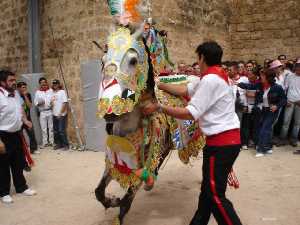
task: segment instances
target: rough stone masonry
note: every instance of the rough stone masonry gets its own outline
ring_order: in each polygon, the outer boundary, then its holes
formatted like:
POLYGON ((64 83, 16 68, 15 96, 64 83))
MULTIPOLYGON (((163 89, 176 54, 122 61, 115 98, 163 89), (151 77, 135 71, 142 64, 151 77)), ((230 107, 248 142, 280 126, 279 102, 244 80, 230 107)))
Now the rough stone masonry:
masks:
MULTIPOLYGON (((194 48, 203 40, 216 40, 225 48, 225 59, 244 60, 251 58, 261 60, 265 57, 272 58, 282 53, 287 54, 290 59, 300 55, 300 13, 300 0, 294 0, 285 1, 279 0, 224 0, 170 0, 164 1, 152 0, 152 16, 157 22, 160 28, 169 31, 169 44, 170 54, 173 61, 183 60, 192 64, 195 60, 194 48)), ((105 43, 106 38, 112 27, 111 20, 105 0, 40 0, 41 28, 41 46, 42 68, 49 79, 58 78, 58 64, 48 23, 48 17, 51 18, 59 53, 62 57, 63 66, 71 96, 82 128, 83 122, 80 75, 80 63, 86 60, 101 58, 101 53, 91 42, 96 39, 101 44, 105 43)), ((27 0, 0 0, 0 67, 10 67, 19 74, 28 72, 28 21, 27 0)), ((71 128, 70 135, 74 135, 71 128)))

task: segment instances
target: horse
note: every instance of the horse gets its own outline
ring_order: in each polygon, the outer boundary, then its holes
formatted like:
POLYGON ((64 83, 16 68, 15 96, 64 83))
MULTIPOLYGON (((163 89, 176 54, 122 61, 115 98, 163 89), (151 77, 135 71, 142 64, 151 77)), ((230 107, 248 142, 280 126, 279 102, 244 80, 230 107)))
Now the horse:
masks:
MULTIPOLYGON (((184 121, 181 123, 174 119, 160 112, 156 112, 149 116, 145 117, 142 112, 143 107, 150 101, 155 101, 159 100, 157 96, 159 91, 155 89, 153 62, 149 48, 141 30, 133 30, 128 27, 119 27, 119 29, 111 34, 108 39, 108 50, 106 54, 103 58, 103 78, 100 85, 99 101, 98 106, 98 115, 105 119, 107 135, 106 167, 102 177, 95 191, 96 199, 101 202, 105 209, 119 207, 120 211, 118 216, 114 219, 114 224, 123 224, 125 216, 129 211, 135 196, 137 192, 143 184, 146 191, 150 191, 153 187, 160 168, 166 158, 172 149, 181 149, 179 155, 181 160, 187 164, 191 157, 196 157, 204 144, 201 136, 198 132, 198 128, 195 122, 191 121, 184 121), (123 198, 109 197, 106 196, 106 188, 113 179, 117 181, 127 191, 123 198), (177 140, 182 136, 181 130, 185 130, 190 139, 182 140, 177 140), (179 130, 183 127, 187 129, 179 130)), ((178 104, 184 104, 181 99, 177 99, 178 104)))

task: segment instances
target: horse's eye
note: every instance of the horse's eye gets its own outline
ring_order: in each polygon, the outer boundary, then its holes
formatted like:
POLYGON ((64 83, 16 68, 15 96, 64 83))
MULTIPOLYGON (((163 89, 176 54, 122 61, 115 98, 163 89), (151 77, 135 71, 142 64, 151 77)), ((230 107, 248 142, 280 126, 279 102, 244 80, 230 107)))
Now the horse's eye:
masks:
POLYGON ((132 58, 129 62, 129 63, 131 66, 135 66, 137 63, 137 59, 136 58, 132 58))

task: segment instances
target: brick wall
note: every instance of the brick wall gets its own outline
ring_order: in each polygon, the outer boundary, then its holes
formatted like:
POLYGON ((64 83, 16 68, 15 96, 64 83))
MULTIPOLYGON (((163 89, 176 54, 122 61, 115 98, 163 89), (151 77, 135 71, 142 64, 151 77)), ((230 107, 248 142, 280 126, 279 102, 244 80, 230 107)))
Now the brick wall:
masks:
MULTIPOLYGON (((94 39, 103 45, 112 27, 107 5, 105 1, 101 0, 63 0, 59 1, 49 0, 44 2, 41 6, 42 22, 41 28, 42 50, 42 68, 49 78, 58 77, 58 65, 48 23, 48 17, 51 18, 59 52, 62 57, 63 67, 72 98, 79 118, 81 129, 83 125, 83 116, 81 92, 80 71, 80 63, 86 60, 93 59, 99 59, 102 53, 91 43, 94 39)), ((171 57, 174 61, 182 59, 189 63, 193 63, 195 60, 194 48, 204 39, 213 39, 217 40, 223 44, 229 54, 229 39, 228 30, 229 10, 226 3, 219 5, 216 8, 212 7, 207 11, 203 12, 200 6, 203 4, 210 5, 204 0, 183 1, 175 0, 171 0, 165 1, 153 0, 153 16, 159 25, 159 28, 169 30, 171 57)), ((218 1, 212 1, 215 7, 218 1)), ((73 129, 70 129, 71 134, 74 134, 73 129)))
MULTIPOLYGON (((268 1, 254 0, 170 0, 166 1, 152 0, 153 16, 160 29, 165 29, 169 31, 169 44, 170 54, 172 61, 184 60, 188 63, 193 63, 196 58, 194 51, 197 45, 204 40, 216 40, 225 48, 225 59, 241 59, 246 60, 252 58, 261 60, 265 57, 274 57, 281 53, 286 54, 290 57, 295 57, 300 54, 300 13, 300 0, 294 0, 283 1, 279 0, 268 1)), ((63 67, 74 105, 79 118, 81 129, 83 125, 80 73, 80 63, 86 60, 101 58, 101 52, 91 43, 94 39, 103 45, 111 28, 111 20, 105 0, 42 0, 40 6, 41 20, 41 45, 42 67, 48 78, 59 78, 58 63, 49 27, 48 18, 51 18, 58 49, 62 59, 63 67)), ((28 49, 27 39, 28 35, 27 20, 27 0, 1 0, 0 5, 0 67, 9 66, 19 73, 26 73, 28 69, 27 65, 28 59, 28 49)), ((74 136, 73 128, 69 131, 74 136)))
POLYGON ((27 0, 1 0, 0 3, 0 67, 7 67, 11 68, 18 73, 27 72, 28 52, 28 44, 27 39, 28 35, 27 22, 27 0))
POLYGON ((236 1, 233 10, 233 14, 230 21, 231 49, 232 58, 236 60, 241 59, 245 60, 252 59, 256 59, 261 62, 262 62, 264 58, 275 58, 281 54, 286 54, 290 58, 300 57, 300 0, 286 0, 288 1, 276 0, 269 1, 261 0, 246 0, 244 1, 236 1))

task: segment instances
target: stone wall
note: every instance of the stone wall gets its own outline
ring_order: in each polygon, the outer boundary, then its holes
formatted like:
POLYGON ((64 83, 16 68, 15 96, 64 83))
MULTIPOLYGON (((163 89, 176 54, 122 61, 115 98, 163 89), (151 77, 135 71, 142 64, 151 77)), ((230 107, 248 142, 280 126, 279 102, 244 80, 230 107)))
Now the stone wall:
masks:
MULTIPOLYGON (((101 53, 92 43, 93 39, 103 45, 112 27, 111 20, 106 2, 102 0, 63 0, 59 1, 51 0, 43 0, 41 6, 42 23, 41 28, 42 52, 42 68, 49 78, 59 78, 58 67, 58 63, 49 27, 48 18, 51 19, 57 46, 62 59, 63 66, 68 85, 75 108, 79 118, 81 129, 83 125, 82 103, 80 75, 80 63, 86 60, 97 59, 101 58, 101 53)), ((173 0, 163 1, 153 0, 153 16, 157 23, 159 28, 168 30, 170 39, 169 46, 171 57, 175 62, 180 59, 190 63, 195 62, 196 58, 194 52, 196 47, 202 40, 211 39, 217 40, 225 46, 228 58, 230 47, 228 31, 229 9, 227 3, 217 5, 217 1, 213 1, 208 11, 203 12, 201 8, 202 3, 208 6, 210 1, 202 0, 185 1, 173 0)), ((73 129, 69 131, 74 134, 73 129)))
MULTIPOLYGON (((153 11, 152 15, 158 24, 158 28, 169 31, 169 44, 170 56, 173 61, 184 60, 188 63, 193 63, 196 59, 194 51, 197 45, 204 40, 217 40, 225 49, 225 59, 241 59, 246 60, 252 58, 261 60, 265 57, 272 58, 281 53, 286 54, 290 57, 296 57, 300 52, 300 13, 300 0, 294 0, 267 0, 263 1, 257 0, 170 0, 166 1, 152 0, 153 11)), ((48 79, 59 78, 59 70, 57 57, 50 30, 48 18, 50 18, 53 28, 58 50, 62 60, 62 64, 73 103, 79 117, 80 127, 83 127, 82 101, 80 75, 80 63, 93 59, 98 59, 102 56, 100 51, 91 43, 96 40, 103 45, 112 27, 107 5, 105 0, 44 0, 40 2, 41 24, 41 47, 42 67, 48 79)), ((11 67, 19 73, 28 73, 28 53, 27 0, 1 0, 0 5, 0 67, 7 66, 11 67)), ((70 128, 71 136, 75 136, 73 130, 70 128)))
POLYGON ((300 57, 300 0, 290 0, 286 1, 278 0, 244 0, 242 1, 235 1, 233 8, 233 14, 230 21, 230 27, 229 32, 231 36, 231 50, 232 58, 236 60, 243 59, 241 60, 256 59, 261 63, 265 57, 273 59, 282 54, 286 54, 290 58, 300 57))
POLYGON ((11 68, 18 73, 27 72, 28 52, 28 43, 27 39, 28 35, 27 8, 27 0, 1 0, 0 3, 0 67, 7 67, 11 68))

